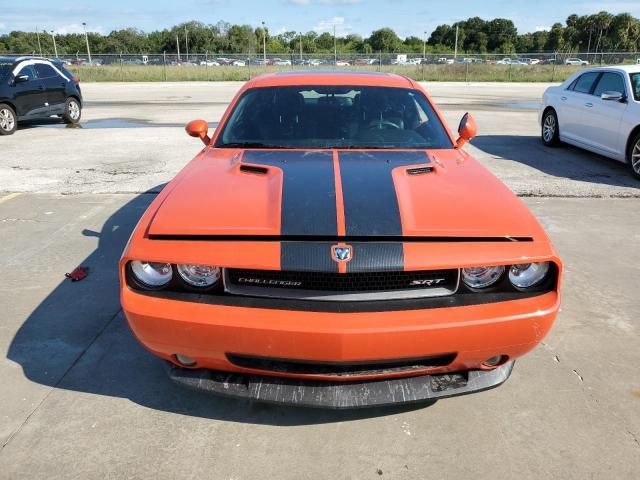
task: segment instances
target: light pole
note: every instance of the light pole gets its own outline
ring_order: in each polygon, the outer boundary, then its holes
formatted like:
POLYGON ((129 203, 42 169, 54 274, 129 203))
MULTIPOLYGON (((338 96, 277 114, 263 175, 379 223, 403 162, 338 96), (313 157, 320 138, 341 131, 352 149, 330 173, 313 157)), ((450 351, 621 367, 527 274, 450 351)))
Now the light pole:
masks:
POLYGON ((460 26, 456 25, 455 42, 454 55, 454 59, 457 59, 458 39, 459 31, 459 27, 460 26))
POLYGON ((180 56, 179 40, 179 36, 176 32, 176 38, 177 56, 177 60, 179 64, 181 59, 180 56))
POLYGON ((50 31, 50 32, 53 42, 55 57, 58 58, 57 46, 56 44, 55 35, 53 30, 50 31))
POLYGON ((266 22, 262 21, 263 41, 263 59, 266 64, 266 32, 265 23, 266 22))
POLYGON ((303 58, 303 43, 302 32, 299 32, 300 44, 300 60, 302 64, 303 58))
POLYGON ((90 50, 88 37, 86 27, 86 23, 84 22, 82 22, 83 27, 85 36, 87 51, 88 56, 89 64, 92 64, 92 62, 90 50))
POLYGON ((337 49, 336 30, 336 26, 334 22, 333 27, 334 46, 334 65, 338 64, 337 63, 337 49))
POLYGON ((40 39, 38 28, 36 25, 37 44, 38 43, 39 54, 42 58, 42 51, 40 39))
POLYGON ((188 31, 186 25, 185 28, 185 43, 186 51, 185 56, 186 54, 186 59, 187 63, 189 62, 188 39, 188 31))
POLYGON ((423 33, 423 61, 425 57, 426 59, 426 37, 427 33, 425 30, 423 33))

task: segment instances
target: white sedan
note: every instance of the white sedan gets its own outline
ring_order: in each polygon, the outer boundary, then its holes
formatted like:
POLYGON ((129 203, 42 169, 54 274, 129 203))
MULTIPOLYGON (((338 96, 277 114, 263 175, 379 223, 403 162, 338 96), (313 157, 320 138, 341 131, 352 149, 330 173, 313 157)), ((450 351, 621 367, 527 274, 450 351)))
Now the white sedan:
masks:
POLYGON ((558 146, 562 141, 628 164, 632 174, 640 180, 640 65, 594 68, 579 71, 559 86, 550 87, 545 91, 539 114, 543 143, 549 147, 558 146))

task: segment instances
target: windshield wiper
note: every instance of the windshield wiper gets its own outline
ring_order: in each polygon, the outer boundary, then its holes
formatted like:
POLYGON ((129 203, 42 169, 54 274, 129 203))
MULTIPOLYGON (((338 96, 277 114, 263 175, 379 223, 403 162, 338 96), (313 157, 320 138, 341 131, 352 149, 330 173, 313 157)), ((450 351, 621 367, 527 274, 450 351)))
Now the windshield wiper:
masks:
POLYGON ((268 144, 260 142, 232 142, 228 143, 224 143, 217 146, 217 148, 264 148, 283 149, 290 148, 285 146, 268 144))

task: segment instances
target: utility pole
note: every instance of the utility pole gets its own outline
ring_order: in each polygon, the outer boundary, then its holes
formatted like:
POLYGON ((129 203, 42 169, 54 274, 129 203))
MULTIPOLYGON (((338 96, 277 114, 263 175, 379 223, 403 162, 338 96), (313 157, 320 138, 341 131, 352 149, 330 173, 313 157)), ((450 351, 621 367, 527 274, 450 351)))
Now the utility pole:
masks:
POLYGON ((185 36, 186 56, 186 60, 188 63, 189 59, 188 40, 188 31, 186 25, 185 28, 185 36))
POLYGON ((423 60, 426 56, 426 37, 427 33, 425 30, 423 33, 423 60))
POLYGON ((84 22, 82 22, 83 27, 85 36, 87 51, 88 56, 89 64, 92 64, 92 62, 90 50, 88 37, 86 27, 86 23, 84 22))
POLYGON ((180 57, 179 40, 179 36, 180 35, 176 34, 176 38, 177 54, 177 59, 179 63, 181 59, 180 57))
POLYGON ((300 60, 302 63, 303 57, 303 43, 302 32, 299 32, 300 44, 300 60))
POLYGON ((39 54, 42 58, 42 51, 40 39, 38 28, 36 25, 37 44, 38 43, 39 54))
POLYGON ((263 21, 262 20, 263 39, 263 59, 266 65, 266 33, 265 22, 263 21))
POLYGON ((454 59, 458 59, 457 58, 458 40, 459 28, 458 24, 457 26, 456 24, 455 44, 454 55, 454 59))
POLYGON ((55 57, 58 58, 57 46, 56 44, 55 35, 53 30, 50 31, 53 42, 55 57))
POLYGON ((333 28, 334 46, 334 65, 337 64, 337 47, 336 30, 336 26, 334 22, 333 28))

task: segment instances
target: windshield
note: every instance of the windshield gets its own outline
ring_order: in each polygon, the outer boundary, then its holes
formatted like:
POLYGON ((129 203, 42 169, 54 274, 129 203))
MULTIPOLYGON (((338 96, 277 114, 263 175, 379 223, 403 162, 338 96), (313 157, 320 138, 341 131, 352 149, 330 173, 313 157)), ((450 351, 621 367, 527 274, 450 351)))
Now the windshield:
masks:
POLYGON ((0 78, 4 78, 11 70, 12 65, 13 67, 13 62, 10 62, 0 61, 0 78))
POLYGON ((272 87, 251 89, 244 93, 237 103, 216 142, 216 147, 298 148, 452 148, 452 143, 439 119, 426 98, 417 90, 383 87, 319 86, 296 86, 292 87, 272 87))
POLYGON ((636 101, 640 101, 640 73, 631 73, 630 76, 633 94, 636 101))

